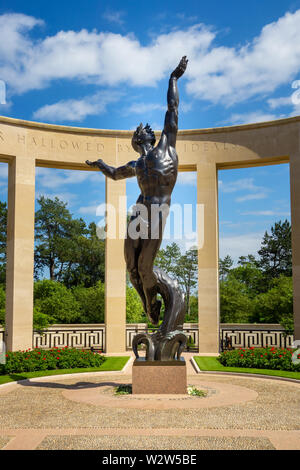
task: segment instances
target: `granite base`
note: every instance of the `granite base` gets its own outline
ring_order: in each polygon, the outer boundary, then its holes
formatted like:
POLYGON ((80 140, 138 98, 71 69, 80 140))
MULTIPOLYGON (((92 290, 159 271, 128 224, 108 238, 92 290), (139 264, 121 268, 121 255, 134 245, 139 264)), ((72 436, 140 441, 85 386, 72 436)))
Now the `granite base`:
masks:
POLYGON ((147 361, 141 358, 134 360, 132 371, 132 394, 187 394, 187 377, 186 364, 184 360, 168 361, 147 361))

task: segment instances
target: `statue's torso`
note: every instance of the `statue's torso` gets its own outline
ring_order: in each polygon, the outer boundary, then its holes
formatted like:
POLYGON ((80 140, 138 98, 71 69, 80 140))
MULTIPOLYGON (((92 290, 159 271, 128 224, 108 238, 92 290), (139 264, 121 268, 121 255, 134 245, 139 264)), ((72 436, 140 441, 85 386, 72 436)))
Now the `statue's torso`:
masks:
POLYGON ((141 191, 141 197, 139 198, 139 202, 154 204, 155 203, 170 203, 171 194, 177 178, 178 164, 178 159, 176 151, 173 147, 168 147, 164 150, 157 147, 149 152, 146 156, 142 156, 137 160, 136 169, 137 180, 141 191))

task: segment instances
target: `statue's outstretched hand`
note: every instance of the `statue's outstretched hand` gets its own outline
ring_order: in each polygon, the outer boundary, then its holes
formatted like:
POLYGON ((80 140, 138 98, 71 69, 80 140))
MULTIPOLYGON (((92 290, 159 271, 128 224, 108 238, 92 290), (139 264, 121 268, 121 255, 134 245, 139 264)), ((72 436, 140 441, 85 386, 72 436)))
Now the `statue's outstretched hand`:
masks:
POLYGON ((171 77, 179 78, 183 75, 185 71, 187 66, 188 60, 186 57, 187 56, 183 56, 179 64, 171 74, 171 77))
POLYGON ((97 161, 92 162, 88 160, 87 159, 85 163, 89 165, 90 166, 99 168, 101 171, 101 168, 103 164, 104 163, 102 159, 98 159, 97 161))

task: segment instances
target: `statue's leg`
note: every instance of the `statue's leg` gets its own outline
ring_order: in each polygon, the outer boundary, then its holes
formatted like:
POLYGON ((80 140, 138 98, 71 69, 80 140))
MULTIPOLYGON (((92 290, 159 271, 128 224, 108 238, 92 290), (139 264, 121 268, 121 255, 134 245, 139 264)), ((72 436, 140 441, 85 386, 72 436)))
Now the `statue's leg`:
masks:
POLYGON ((157 279, 153 271, 154 262, 162 241, 164 228, 167 215, 167 213, 164 209, 164 214, 160 211, 156 213, 156 217, 151 215, 151 222, 148 226, 148 239, 141 239, 141 248, 138 260, 138 271, 141 279, 146 300, 146 311, 148 316, 154 325, 158 324, 160 315, 161 301, 157 300, 158 289, 157 288, 157 279))
POLYGON ((161 304, 161 302, 157 300, 157 279, 153 271, 154 261, 161 244, 161 239, 150 239, 146 240, 142 240, 142 248, 138 260, 138 271, 140 278, 142 281, 143 289, 145 297, 146 305, 146 311, 148 316, 153 324, 158 324, 161 304))
POLYGON ((139 275, 138 268, 138 260, 139 254, 141 250, 141 239, 136 240, 132 239, 127 235, 124 245, 124 253, 127 271, 128 271, 131 283, 138 293, 141 299, 145 313, 147 310, 146 305, 146 301, 142 283, 142 281, 139 275))

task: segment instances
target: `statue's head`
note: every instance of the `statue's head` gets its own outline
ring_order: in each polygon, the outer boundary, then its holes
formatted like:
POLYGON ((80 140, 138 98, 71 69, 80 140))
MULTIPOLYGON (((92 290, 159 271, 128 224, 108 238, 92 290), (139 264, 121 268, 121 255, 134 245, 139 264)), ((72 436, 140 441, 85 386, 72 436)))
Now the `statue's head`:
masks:
POLYGON ((143 151, 143 147, 142 149, 143 144, 149 143, 153 147, 155 143, 155 136, 153 131, 149 125, 148 123, 144 128, 142 122, 136 129, 133 135, 132 140, 132 146, 137 153, 142 153, 143 151))

